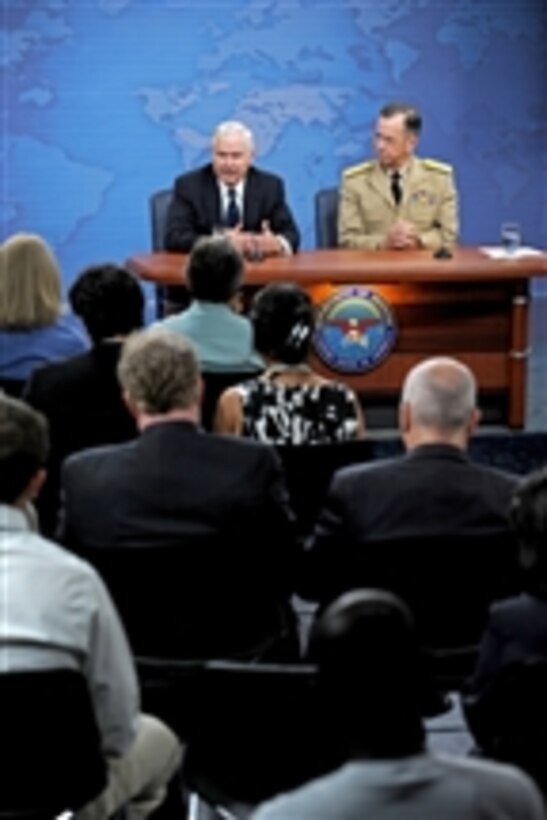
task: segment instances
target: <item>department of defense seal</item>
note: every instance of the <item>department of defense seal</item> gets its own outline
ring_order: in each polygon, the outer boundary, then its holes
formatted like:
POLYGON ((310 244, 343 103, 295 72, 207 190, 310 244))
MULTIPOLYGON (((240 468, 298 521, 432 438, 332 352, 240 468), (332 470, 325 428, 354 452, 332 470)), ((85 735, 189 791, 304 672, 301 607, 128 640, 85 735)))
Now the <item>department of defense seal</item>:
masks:
POLYGON ((373 368, 388 355, 393 346, 396 336, 396 326, 390 306, 382 296, 373 290, 358 286, 341 288, 329 299, 320 308, 313 344, 316 354, 332 369, 345 373, 363 373, 373 368))

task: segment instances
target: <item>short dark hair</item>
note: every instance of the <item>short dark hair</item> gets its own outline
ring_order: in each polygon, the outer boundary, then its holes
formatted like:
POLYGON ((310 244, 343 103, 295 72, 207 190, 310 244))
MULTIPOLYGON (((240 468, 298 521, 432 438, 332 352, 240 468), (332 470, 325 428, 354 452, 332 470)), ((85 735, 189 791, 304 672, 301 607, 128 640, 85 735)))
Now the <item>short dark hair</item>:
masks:
POLYGON ((380 112, 380 117, 385 118, 390 118, 400 114, 404 115, 404 119, 405 127, 407 131, 416 135, 420 134, 422 127, 422 118, 420 113, 417 108, 406 103, 402 102, 391 102, 383 106, 380 112))
POLYGON ((21 400, 9 397, 0 392, 0 502, 12 504, 19 498, 36 472, 46 463, 49 447, 48 424, 44 416, 21 400))
POLYGON ((229 240, 221 236, 202 237, 195 245, 191 253, 186 270, 186 275, 192 296, 198 300, 219 303, 226 303, 234 296, 240 286, 243 276, 244 267, 242 255, 229 240))
POLYGON ((135 276, 122 267, 110 263, 88 267, 82 272, 69 290, 69 299, 75 313, 80 316, 90 336, 95 343, 112 336, 124 336, 143 326, 144 310, 144 296, 139 282, 135 276))
POLYGON ((318 664, 320 681, 331 702, 329 710, 334 709, 345 724, 353 746, 377 757, 397 757, 418 752, 423 748, 424 730, 421 716, 424 692, 422 660, 412 615, 406 604, 390 592, 373 589, 356 589, 342 595, 327 607, 315 625, 310 642, 310 657, 318 664))
POLYGON ((254 329, 255 346, 259 353, 286 364, 297 364, 303 362, 308 354, 315 326, 315 314, 310 296, 300 286, 290 283, 271 283, 258 292, 254 299, 251 307, 250 316, 254 329))
POLYGON ((547 468, 543 468, 532 473, 521 480, 513 496, 510 511, 510 523, 519 543, 521 563, 526 555, 523 568, 528 574, 526 580, 529 584, 534 579, 545 585, 547 581, 547 468))

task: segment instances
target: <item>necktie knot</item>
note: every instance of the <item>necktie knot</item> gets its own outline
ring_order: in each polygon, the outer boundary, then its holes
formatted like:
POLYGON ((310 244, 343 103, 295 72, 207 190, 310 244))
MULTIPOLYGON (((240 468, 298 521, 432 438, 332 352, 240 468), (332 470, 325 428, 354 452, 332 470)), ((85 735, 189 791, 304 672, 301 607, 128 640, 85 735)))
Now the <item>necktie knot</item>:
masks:
POLYGON ((226 219, 228 227, 233 228, 237 226, 240 221, 239 207, 237 201, 235 188, 231 187, 228 190, 228 203, 226 215, 226 219))
POLYGON ((396 205, 400 204, 402 197, 401 175, 399 171, 395 171, 391 176, 391 190, 394 201, 396 205))

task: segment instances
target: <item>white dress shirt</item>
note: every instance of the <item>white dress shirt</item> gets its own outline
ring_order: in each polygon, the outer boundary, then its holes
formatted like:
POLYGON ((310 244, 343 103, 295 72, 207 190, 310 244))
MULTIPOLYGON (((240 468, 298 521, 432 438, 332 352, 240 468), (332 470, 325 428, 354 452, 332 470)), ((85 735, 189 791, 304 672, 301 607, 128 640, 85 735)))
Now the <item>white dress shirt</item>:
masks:
POLYGON ((135 738, 139 717, 139 694, 134 664, 124 630, 105 585, 92 567, 74 555, 32 531, 32 522, 22 510, 0 503, 0 673, 55 668, 79 669, 87 680, 106 755, 118 756, 127 751, 135 738))

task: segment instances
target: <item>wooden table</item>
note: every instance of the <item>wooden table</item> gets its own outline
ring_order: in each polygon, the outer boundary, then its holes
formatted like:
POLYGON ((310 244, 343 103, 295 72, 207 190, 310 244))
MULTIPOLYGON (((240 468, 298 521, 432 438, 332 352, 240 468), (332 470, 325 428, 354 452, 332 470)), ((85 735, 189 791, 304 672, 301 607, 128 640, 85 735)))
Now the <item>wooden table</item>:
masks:
MULTIPOLYGON (((361 285, 370 287, 388 301, 394 313, 398 330, 396 343, 390 355, 371 371, 363 374, 339 374, 314 355, 311 362, 320 372, 348 383, 362 395, 365 406, 388 404, 394 411, 402 381, 409 368, 425 357, 436 355, 452 355, 467 363, 475 372, 481 391, 481 403, 488 411, 487 421, 517 428, 524 426, 527 359, 529 355, 528 340, 528 314, 530 278, 547 275, 547 254, 495 261, 476 248, 458 248, 451 259, 437 260, 426 250, 400 252, 333 249, 303 252, 291 257, 274 258, 246 265, 245 286, 254 289, 272 281, 293 281, 306 288, 317 303, 321 303, 343 285, 361 285)), ((184 254, 153 253, 134 256, 128 260, 128 268, 142 279, 160 285, 184 285, 184 254)))

